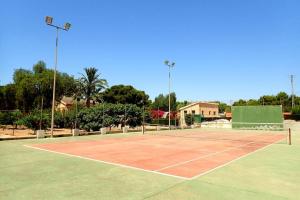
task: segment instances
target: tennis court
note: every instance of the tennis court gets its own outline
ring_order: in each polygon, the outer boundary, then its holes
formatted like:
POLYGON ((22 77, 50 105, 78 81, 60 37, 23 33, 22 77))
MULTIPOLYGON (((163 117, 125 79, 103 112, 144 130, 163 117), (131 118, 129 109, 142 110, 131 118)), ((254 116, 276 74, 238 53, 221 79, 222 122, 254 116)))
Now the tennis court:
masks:
POLYGON ((50 143, 26 145, 27 147, 36 149, 94 161, 153 173, 185 179, 193 179, 214 170, 254 152, 270 145, 286 139, 286 135, 278 132, 225 131, 223 132, 219 131, 182 130, 178 131, 163 131, 127 137, 115 138, 108 138, 100 140, 84 141, 72 141, 56 143, 50 143))

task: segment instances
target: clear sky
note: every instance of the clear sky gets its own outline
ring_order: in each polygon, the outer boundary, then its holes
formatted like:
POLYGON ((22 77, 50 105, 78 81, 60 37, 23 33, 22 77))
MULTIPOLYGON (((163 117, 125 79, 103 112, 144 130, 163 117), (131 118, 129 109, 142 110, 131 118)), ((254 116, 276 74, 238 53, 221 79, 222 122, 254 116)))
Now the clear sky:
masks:
POLYGON ((152 99, 160 93, 168 94, 168 68, 163 63, 166 58, 177 63, 172 72, 172 91, 175 91, 179 100, 219 100, 227 102, 241 98, 256 98, 265 94, 277 94, 280 90, 291 94, 289 75, 293 73, 296 77, 295 86, 296 95, 300 94, 300 1, 294 0, 190 0, 183 1, 175 0, 109 0, 105 1, 93 0, 78 1, 74 0, 54 0, 48 1, 34 0, 1 0, 0 11, 0 85, 12 82, 13 70, 20 67, 31 69, 33 64, 42 59, 47 63, 47 67, 54 67, 55 29, 46 25, 43 18, 47 15, 54 17, 54 24, 62 25, 66 22, 70 22, 72 26, 69 32, 60 32, 58 70, 78 77, 83 72, 83 68, 93 66, 99 69, 103 77, 108 80, 110 86, 117 84, 129 84, 149 94, 152 99))

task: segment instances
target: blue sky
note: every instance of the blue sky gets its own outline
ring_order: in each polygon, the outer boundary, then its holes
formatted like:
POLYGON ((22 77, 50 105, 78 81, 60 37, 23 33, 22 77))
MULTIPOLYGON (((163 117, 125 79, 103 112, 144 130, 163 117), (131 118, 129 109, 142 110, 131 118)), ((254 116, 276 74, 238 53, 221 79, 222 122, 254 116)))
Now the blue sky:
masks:
POLYGON ((65 22, 69 22, 73 25, 69 32, 60 32, 58 69, 77 77, 83 72, 83 68, 93 66, 98 68, 104 78, 108 80, 110 86, 117 84, 129 84, 149 94, 152 99, 160 93, 166 94, 168 90, 168 69, 163 63, 166 58, 177 63, 172 72, 172 91, 175 91, 179 100, 195 101, 200 100, 219 100, 227 102, 241 98, 256 98, 265 94, 275 94, 280 91, 284 91, 290 94, 289 74, 296 75, 295 87, 296 95, 300 94, 300 74, 300 1, 284 0, 194 0, 181 1, 171 0, 141 0, 73 1, 69 0, 33 1, 2 0, 0 10, 0 85, 12 82, 13 70, 20 67, 29 69, 39 60, 44 60, 49 68, 54 66, 55 29, 47 26, 43 20, 46 15, 54 16, 54 24, 61 25, 65 22))

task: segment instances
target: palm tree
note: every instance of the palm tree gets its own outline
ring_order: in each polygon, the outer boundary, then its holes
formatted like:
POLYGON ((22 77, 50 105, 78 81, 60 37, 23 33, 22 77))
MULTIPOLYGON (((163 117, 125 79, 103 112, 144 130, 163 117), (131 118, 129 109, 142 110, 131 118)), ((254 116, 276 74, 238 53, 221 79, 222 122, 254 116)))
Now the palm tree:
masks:
POLYGON ((83 76, 79 79, 80 83, 80 86, 82 94, 85 97, 86 101, 86 106, 89 107, 90 107, 90 102, 93 98, 96 95, 102 90, 106 88, 107 86, 107 82, 105 79, 101 79, 100 77, 100 73, 97 73, 98 71, 99 70, 93 67, 89 67, 91 68, 84 68, 85 74, 80 74, 83 76))

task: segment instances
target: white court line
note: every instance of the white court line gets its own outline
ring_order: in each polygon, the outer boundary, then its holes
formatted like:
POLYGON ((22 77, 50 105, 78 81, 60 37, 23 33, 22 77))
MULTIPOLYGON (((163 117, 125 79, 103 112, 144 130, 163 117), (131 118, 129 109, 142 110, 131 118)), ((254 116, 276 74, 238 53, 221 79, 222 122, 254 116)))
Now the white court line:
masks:
POLYGON ((154 171, 160 171, 171 168, 178 166, 183 165, 187 163, 195 161, 201 159, 216 155, 222 153, 229 151, 233 149, 234 149, 246 146, 250 144, 254 143, 256 142, 250 142, 248 143, 234 147, 228 148, 222 151, 218 151, 213 153, 211 153, 207 155, 201 156, 188 160, 181 162, 171 165, 161 168, 157 170, 154 171))
POLYGON ((259 151, 263 150, 272 145, 279 142, 280 141, 285 139, 286 138, 281 138, 283 139, 280 139, 264 147, 258 149, 254 151, 248 153, 235 159, 228 162, 222 165, 220 165, 207 171, 194 176, 188 179, 191 180, 195 179, 204 175, 212 172, 218 169, 228 165, 243 158, 255 153, 259 151))
MULTIPOLYGON (((222 151, 218 151, 213 153, 211 153, 207 155, 201 156, 188 160, 178 163, 171 165, 155 170, 156 171, 160 171, 174 167, 186 164, 187 163, 195 161, 201 159, 216 155, 222 153, 229 151, 233 149, 235 149, 246 146, 253 143, 256 143, 256 141, 253 141, 251 142, 237 146, 231 147, 226 149, 222 151)), ((245 140, 246 139, 257 136, 257 135, 253 136, 244 136, 245 140)), ((260 133, 259 135, 261 135, 260 133)))
POLYGON ((91 158, 75 155, 70 154, 66 153, 59 152, 45 149, 37 147, 30 146, 28 145, 24 145, 25 147, 34 149, 49 152, 59 154, 67 156, 79 158, 92 161, 98 162, 102 163, 116 166, 120 167, 124 167, 125 168, 138 170, 146 172, 148 172, 156 174, 163 175, 175 178, 177 178, 185 180, 189 180, 190 179, 182 176, 178 176, 170 174, 163 173, 151 170, 148 170, 136 167, 126 165, 122 164, 115 163, 99 160, 91 158))

